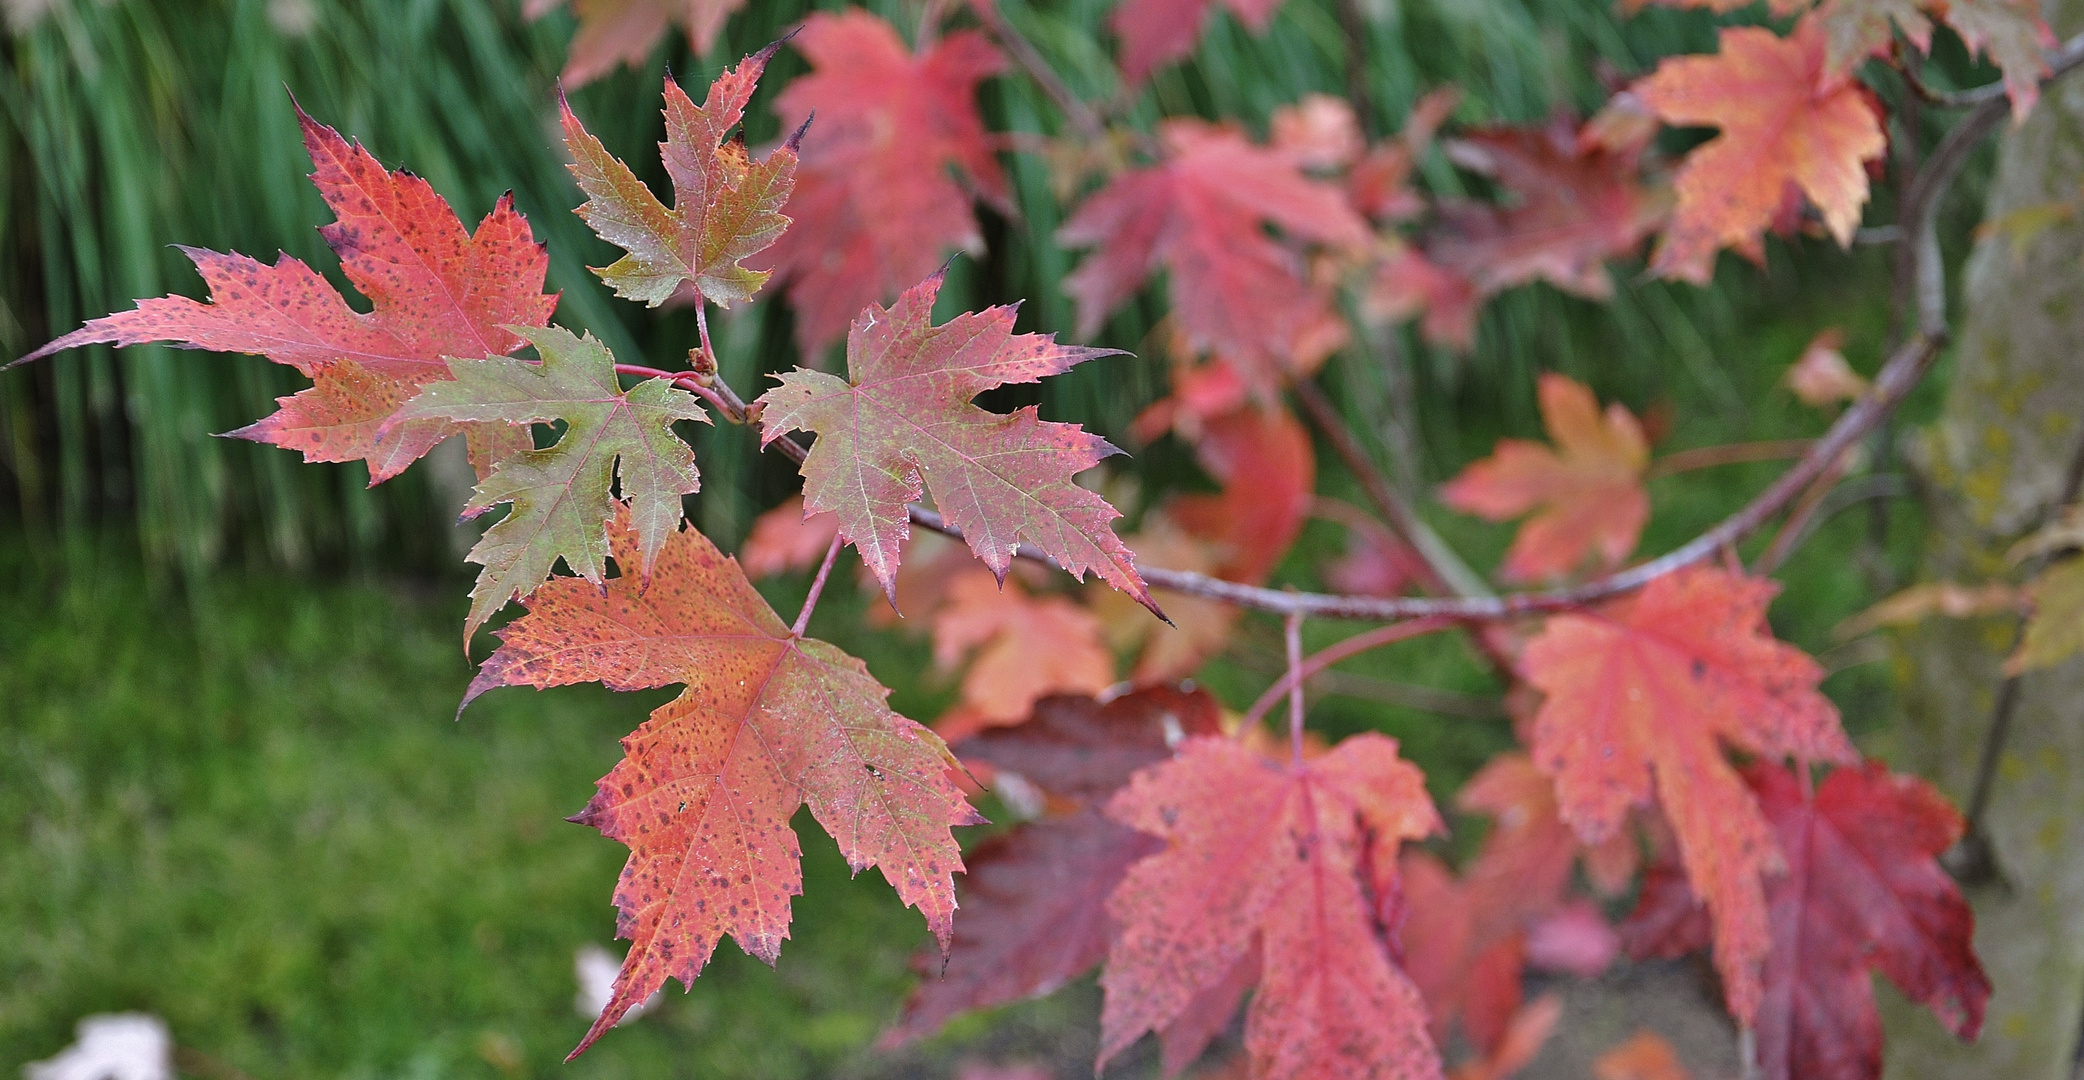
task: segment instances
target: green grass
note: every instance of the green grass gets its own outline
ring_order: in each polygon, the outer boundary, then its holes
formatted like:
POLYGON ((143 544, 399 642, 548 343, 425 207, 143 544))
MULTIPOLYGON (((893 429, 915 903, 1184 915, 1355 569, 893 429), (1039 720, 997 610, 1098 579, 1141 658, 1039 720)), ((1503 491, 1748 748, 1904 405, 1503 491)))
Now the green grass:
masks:
POLYGON ((573 1011, 572 953, 580 944, 612 940, 611 889, 624 854, 619 845, 560 819, 580 808, 655 695, 504 690, 450 720, 468 672, 458 647, 454 590, 428 594, 391 584, 331 585, 263 577, 221 578, 189 608, 151 600, 136 567, 114 559, 89 574, 54 579, 14 566, 5 586, 9 618, 0 630, 0 701, 8 702, 0 752, 0 924, 0 1062, 30 1061, 63 1047, 81 1014, 139 1008, 166 1016, 179 1042, 257 1077, 492 1076, 510 1055, 518 1075, 779 1077, 820 1075, 858 1050, 892 1016, 924 927, 873 873, 851 882, 830 840, 806 828, 806 896, 777 972, 725 946, 690 998, 674 996, 656 1016, 614 1034, 570 1070, 554 1067, 587 1026, 573 1011))

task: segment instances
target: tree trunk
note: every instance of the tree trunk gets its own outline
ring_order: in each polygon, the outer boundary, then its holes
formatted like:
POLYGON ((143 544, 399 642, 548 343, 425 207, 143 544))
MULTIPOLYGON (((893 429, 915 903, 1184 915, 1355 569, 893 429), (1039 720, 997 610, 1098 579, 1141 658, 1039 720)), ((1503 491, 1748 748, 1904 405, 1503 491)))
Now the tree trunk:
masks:
MULTIPOLYGON (((2084 212, 2084 80, 2052 86, 2026 125, 2003 134, 1985 220, 1996 221, 2022 208, 2067 204, 2069 218, 2016 243, 2001 232, 1978 246, 1964 272, 1961 341, 1943 414, 1914 455, 1921 473, 1931 529, 1923 577, 1971 583, 2009 576, 2004 554, 2055 503, 2084 431, 2084 212)), ((2022 678, 2008 735, 1999 754, 1982 823, 1995 875, 1965 886, 1977 917, 1976 947, 1995 985, 1981 1041, 1964 1047, 1930 1017, 1885 988, 1889 1077, 2003 1077, 2018 1080, 2065 1080, 2072 1075, 2084 1009, 2084 660, 2022 678)), ((1888 747, 1898 765, 1932 778, 1965 809, 1971 800, 2002 677, 2001 662, 2016 640, 2015 620, 1948 621, 1934 618, 1906 637, 1901 651, 1907 719, 1888 747)), ((2047 0, 2049 21, 2065 36, 2084 23, 2084 0, 2047 0)))

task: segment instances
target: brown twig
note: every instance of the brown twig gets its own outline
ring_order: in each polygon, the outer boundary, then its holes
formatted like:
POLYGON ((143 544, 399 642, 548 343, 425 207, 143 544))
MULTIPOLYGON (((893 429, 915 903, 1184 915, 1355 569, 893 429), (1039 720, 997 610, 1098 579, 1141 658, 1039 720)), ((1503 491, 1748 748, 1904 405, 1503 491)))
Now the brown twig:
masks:
POLYGON ((1106 125, 1092 107, 1077 95, 1033 45, 998 9, 996 0, 973 0, 970 7, 985 29, 1001 47, 1042 89, 1081 137, 1091 140, 1104 140, 1107 136, 1106 125))
MULTIPOLYGON (((1303 618, 1299 613, 1290 613, 1284 621, 1284 638, 1287 666, 1288 723, 1291 748, 1291 765, 1299 769, 1303 763, 1304 751, 1305 712, 1302 684, 1302 657, 1300 635, 1303 618)), ((1240 725, 1240 730, 1245 730, 1251 721, 1240 725)))
POLYGON ((1750 572, 1758 577, 1770 576, 1793 552, 1801 540, 1806 537, 1809 524, 1843 477, 1846 461, 1842 458, 1814 481, 1790 511, 1766 549, 1753 564, 1750 572))
POLYGON ((1367 651, 1455 626, 1455 619, 1418 619, 1392 624, 1346 638, 1300 661, 1291 663, 1283 675, 1254 702, 1244 715, 1241 726, 1246 729, 1260 721, 1284 694, 1299 694, 1303 683, 1332 665, 1367 651))
POLYGON ((837 556, 844 544, 842 536, 835 532, 791 630, 792 635, 801 638, 807 630, 809 621, 826 585, 837 556))
POLYGON ((1304 412, 1361 484, 1365 494, 1395 532, 1417 552, 1425 567, 1431 591, 1466 597, 1490 596, 1491 592, 1482 579, 1431 529, 1375 465, 1334 406, 1313 381, 1298 378, 1291 387, 1304 412))
POLYGON ((1643 481, 1647 482, 1703 468, 1799 458, 1814 444, 1811 439, 1788 439, 1738 443, 1690 449, 1672 453, 1652 460, 1643 475, 1643 481))

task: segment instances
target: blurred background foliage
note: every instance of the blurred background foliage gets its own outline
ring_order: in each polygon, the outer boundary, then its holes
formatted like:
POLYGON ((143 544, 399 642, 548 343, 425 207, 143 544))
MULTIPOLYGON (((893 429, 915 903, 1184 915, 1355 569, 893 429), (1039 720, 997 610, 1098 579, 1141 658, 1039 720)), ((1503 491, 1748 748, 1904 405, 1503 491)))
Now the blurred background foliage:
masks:
MULTIPOLYGON (((13 0, 0 137, 0 357, 10 359, 91 318, 168 291, 197 294, 201 283, 173 244, 235 250, 266 259, 283 250, 339 276, 314 229, 329 217, 308 182, 291 102, 426 178, 471 222, 508 188, 550 249, 560 322, 594 331, 622 358, 673 359, 693 340, 690 314, 615 303, 585 267, 613 257, 568 211, 578 200, 555 143, 551 91, 572 23, 564 11, 528 24, 515 3, 432 0, 13 0)), ((358 467, 308 469, 280 450, 209 437, 270 412, 269 399, 297 389, 294 373, 255 359, 95 346, 0 379, 0 455, 10 502, 33 527, 61 532, 96 522, 133 526, 148 562, 192 573, 226 562, 296 568, 350 562, 432 569, 451 560, 436 528, 448 509, 419 473, 371 491, 358 467)), ((1393 132, 1418 94, 1450 82, 1465 91, 1461 122, 1534 121, 1555 108, 1589 112, 1612 82, 1671 52, 1713 48, 1710 22, 1657 10, 1623 23, 1599 0, 1370 0, 1363 76, 1375 128, 1393 132)), ((1434 456, 1427 473, 1450 470, 1485 436, 1448 421, 1467 394, 1504 399, 1507 423, 1532 419, 1528 372, 1553 366, 1620 390, 1639 408, 1680 378, 1719 405, 1741 406, 1708 343, 1724 336, 1743 297, 1647 283, 1596 309, 1539 288, 1495 306, 1473 357, 1414 349, 1434 456)), ((1197 113, 1263 125, 1270 111, 1311 91, 1346 93, 1350 42, 1331 0, 1289 3, 1262 39, 1222 17, 1193 62, 1160 71, 1135 117, 1197 113)), ((1026 298, 1025 319, 1047 330, 1069 326, 1067 305, 1056 287, 1072 260, 1049 239, 1062 214, 1040 157, 1011 155, 1022 220, 987 222, 988 253, 960 263, 952 307, 1026 298)), ((693 57, 675 34, 644 71, 622 70, 577 92, 575 105, 612 148, 657 176, 658 78, 666 65, 697 82, 783 33, 814 5, 773 0, 737 14, 713 57, 693 57)), ((739 432, 703 432, 706 488, 696 518, 728 546, 789 480, 784 463, 750 468, 747 442, 739 432)), ((1079 91, 1101 98, 1118 90, 1101 27, 1108 0, 1007 6, 1079 91)), ((1138 408, 1163 392, 1161 364, 1083 368, 1046 389, 1053 412, 1118 435, 1138 408)), ((736 385, 753 392, 760 372, 794 364, 779 303, 768 300, 733 321, 724 346, 736 385)), ((1053 120, 1031 83, 1008 77, 986 87, 987 121, 998 130, 1047 131, 1053 120)), ((777 136, 767 101, 804 63, 785 51, 748 116, 753 142, 777 136)), ((1106 343, 1137 349, 1160 309, 1152 302, 1116 318, 1106 343)), ((909 30, 918 14, 903 0, 869 4, 909 30)), ((1426 179, 1452 190, 1457 175, 1436 155, 1426 179)))
MULTIPOLYGON (((372 490, 360 465, 303 466, 290 452, 210 436, 261 417, 300 380, 260 358, 96 346, 0 375, 0 923, 0 1069, 56 1051, 83 1013, 141 1007, 169 1017, 194 1076, 812 1076, 942 1072, 964 1053, 1087 1054, 1093 988, 974 1023, 910 1058, 865 1050, 896 1010, 921 925, 872 875, 849 882, 829 842, 807 829, 807 891, 778 975, 725 948, 694 991, 560 1071, 555 1064, 585 1026, 570 1006, 572 949, 611 936, 610 888, 622 848, 553 820, 580 806, 649 701, 581 691, 494 694, 454 726, 444 720, 468 673, 452 637, 464 590, 451 519, 460 497, 425 466, 372 490)), ((139 297, 202 291, 176 244, 302 258, 345 285, 315 230, 329 215, 308 182, 291 102, 429 180, 472 223, 508 188, 549 250, 560 323, 595 332, 625 361, 674 365, 695 338, 692 312, 615 303, 587 270, 615 256, 567 211, 579 201, 555 139, 552 87, 574 24, 565 11, 525 22, 518 0, 4 0, 11 30, 0 45, 0 363, 139 297)), ((1407 332, 1333 359, 1326 384, 1364 432, 1378 430, 1392 380, 1406 382, 1419 428, 1412 478, 1430 485, 1486 451, 1499 434, 1537 436, 1532 374, 1553 368, 1671 423, 1664 449, 1813 434, 1827 421, 1776 387, 1780 374, 1821 326, 1844 325, 1854 365, 1870 371, 1889 337, 1886 252, 1774 243, 1768 270, 1729 262, 1711 290, 1658 282, 1617 264, 1618 297, 1598 306, 1534 285, 1492 302, 1468 356, 1430 348, 1407 332)), ((1419 94, 1447 83, 1462 88, 1461 125, 1592 111, 1616 83, 1674 52, 1713 50, 1713 20, 1697 12, 1618 17, 1608 0, 1360 0, 1361 34, 1347 32, 1337 0, 1289 0, 1262 37, 1219 15, 1193 61, 1160 71, 1129 115, 1234 117, 1262 133, 1270 111, 1312 91, 1361 95, 1373 134, 1394 132, 1419 94)), ((1024 329, 1068 330, 1069 306, 1056 284, 1076 261, 1049 239, 1064 212, 1039 156, 1008 154, 1020 219, 985 217, 986 253, 955 263, 945 310, 1021 300, 1024 329)), ((1775 623, 1790 640, 1823 651, 1833 623, 1868 603, 1918 543, 1916 516, 1901 502, 1877 516, 1837 515, 1788 568, 1775 623)), ((703 58, 673 35, 641 71, 621 70, 574 93, 587 125, 656 184, 661 71, 698 84, 827 2, 756 0, 703 58)), ((1397 734, 1443 796, 1512 737, 1504 719, 1443 719, 1359 696, 1319 702, 1327 734, 1372 728, 1397 734)), ((695 432, 705 481, 692 518, 728 549, 797 482, 787 463, 725 425, 695 432)), ((1123 440, 1131 416, 1166 392, 1164 362, 1105 360, 1006 397, 1123 440)), ((1104 0, 1005 0, 1003 8, 1082 95, 1116 95, 1104 0)), ((932 717, 953 693, 916 636, 862 632, 863 598, 848 593, 824 604, 812 629, 863 655, 908 715, 932 717)), ((1757 490, 1777 467, 1766 463, 1659 481, 1646 552, 1683 540, 1757 490)), ((770 297, 719 322, 725 374, 748 397, 795 356, 786 305, 770 297)), ((1351 671, 1494 700, 1500 688, 1456 641, 1431 639, 1372 656, 1351 671)), ((1202 674, 1234 706, 1266 686, 1276 665, 1275 627, 1248 623, 1233 655, 1202 674)), ((1886 723, 1889 684, 1878 666, 1831 654, 1832 690, 1857 732, 1886 723)), ((1017 75, 988 82, 982 101, 992 129, 1055 133, 1043 96, 1017 75)), ((1131 446, 1145 505, 1167 487, 1203 484, 1187 448, 1131 446)), ((1427 508, 1428 517, 1480 567, 1493 566, 1511 531, 1427 508)), ((1100 343, 1149 354, 1164 296, 1157 288, 1112 320, 1100 343)), ((768 102, 805 65, 784 50, 747 116, 751 142, 778 137, 768 102)), ((1305 586, 1343 536, 1313 523, 1278 578, 1305 586)), ((1954 203, 1956 248, 1979 201, 1974 172, 1954 203)), ((1445 193, 1467 183, 1436 153, 1422 182, 1445 193)), ((869 2, 909 34, 920 16, 909 0, 869 2)), ((1321 491, 1353 497, 1353 482, 1320 453, 1321 491)), ((804 583, 765 583, 786 611, 804 583)))

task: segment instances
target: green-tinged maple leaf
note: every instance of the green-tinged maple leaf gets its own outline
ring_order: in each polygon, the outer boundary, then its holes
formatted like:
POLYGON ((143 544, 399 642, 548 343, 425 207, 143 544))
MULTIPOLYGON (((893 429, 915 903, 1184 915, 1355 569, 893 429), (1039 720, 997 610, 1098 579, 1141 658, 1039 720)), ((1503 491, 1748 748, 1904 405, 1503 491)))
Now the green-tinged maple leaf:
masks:
POLYGON ((2007 662, 2007 672, 2014 674, 2054 665, 2084 651, 2084 557, 2073 557, 2057 563, 2042 572, 2026 589, 2034 607, 2019 648, 2007 662))
POLYGON ((538 349, 540 364, 507 357, 449 360, 453 381, 431 384, 395 415, 399 424, 433 418, 530 424, 563 421, 568 425, 556 445, 519 454, 504 462, 478 486, 465 511, 472 516, 509 502, 512 510, 488 530, 467 556, 484 567, 474 588, 466 632, 471 633, 509 600, 532 593, 562 557, 573 572, 593 583, 602 581, 608 549, 606 525, 611 513, 610 490, 619 475, 622 496, 629 501, 644 573, 682 520, 681 497, 700 488, 691 450, 670 428, 675 420, 708 420, 696 397, 656 378, 625 391, 619 387, 610 351, 592 336, 576 337, 560 327, 513 328, 538 349))
POLYGON ((1100 496, 1073 483, 1071 478, 1119 450, 1076 425, 1041 421, 1032 405, 1010 414, 991 414, 970 402, 980 392, 1004 384, 1033 382, 1114 350, 1061 345, 1049 334, 1013 334, 1014 310, 1006 306, 961 315, 940 326, 931 325, 931 310, 944 276, 938 272, 904 293, 889 309, 873 304, 854 321, 847 340, 849 378, 801 368, 779 376, 782 384, 761 397, 764 443, 799 429, 819 436, 803 466, 806 510, 831 512, 893 602, 902 541, 910 534, 907 504, 929 490, 943 517, 961 529, 970 547, 1001 580, 1021 542, 1032 543, 1078 578, 1089 571, 1148 606, 1150 597, 1129 551, 1109 525, 1120 514, 1100 496))
MULTIPOLYGON (((22 358, 26 361, 82 344, 168 342, 214 351, 262 354, 313 379, 315 386, 277 401, 282 410, 232 435, 301 451, 310 462, 366 461, 372 485, 396 474, 460 428, 440 417, 395 424, 391 416, 421 385, 447 377, 446 355, 490 356, 512 352, 523 344, 510 325, 544 326, 558 298, 542 291, 548 258, 507 196, 470 232, 427 182, 404 171, 387 171, 371 154, 298 110, 297 115, 314 170, 310 178, 338 220, 320 230, 348 279, 373 305, 368 314, 354 311, 329 281, 300 260, 283 254, 272 266, 246 256, 183 248, 211 290, 207 304, 178 295, 142 300, 134 310, 102 317, 22 358)), ((526 433, 496 421, 463 424, 481 478, 495 461, 526 446, 526 433)))
POLYGON ((1761 27, 1725 27, 1721 32, 1719 55, 1669 57, 1632 89, 1660 118, 1673 125, 1718 127, 1722 134, 1688 153, 1675 178, 1676 203, 1671 221, 1653 257, 1653 271, 1705 285, 1717 250, 1728 245, 1755 259, 1763 259, 1761 237, 1794 189, 1816 206, 1828 231, 1842 245, 1849 244, 1869 194, 1865 162, 1881 156, 1887 142, 1870 95, 1847 77, 1827 77, 1825 32, 1816 16, 1809 15, 1784 39, 1761 27))
POLYGON ((1588 843, 1600 843, 1621 827, 1630 808, 1656 799, 1672 824, 1687 874, 1713 917, 1716 961, 1732 1013, 1748 1026, 1762 995, 1760 966, 1770 947, 1762 876, 1781 862, 1770 824, 1724 752, 1729 748, 1772 758, 1848 763, 1859 760, 1840 727, 1837 709, 1816 689, 1824 672, 1808 655, 1770 637, 1764 612, 1776 586, 1713 569, 1691 568, 1657 578, 1636 594, 1593 609, 1554 616, 1526 649, 1522 662, 1528 682, 1547 695, 1534 720, 1531 749, 1537 764, 1555 778, 1559 814, 1588 843))
POLYGON ((545 687, 597 681, 619 691, 682 684, 687 688, 623 741, 625 759, 598 782, 598 793, 576 819, 632 849, 616 890, 619 935, 632 941, 609 1002, 574 1053, 582 1051, 672 976, 686 984, 695 979, 724 935, 771 965, 789 932, 790 897, 801 893, 800 850, 789 818, 806 803, 855 871, 876 865, 906 903, 918 907, 946 950, 952 934, 953 876, 964 868, 951 826, 984 823, 947 777, 954 760, 939 737, 887 708, 887 692, 857 659, 822 641, 795 636, 753 588, 738 566, 693 529, 668 530, 648 582, 633 573, 641 542, 630 511, 621 507, 607 537, 621 573, 600 587, 562 576, 545 584, 527 601, 528 613, 499 631, 502 642, 471 684, 464 704, 495 686, 545 687))
MULTIPOLYGON (((1418 769, 1398 757, 1394 740, 1371 732, 1349 738, 1321 757, 1294 765, 1275 763, 1225 738, 1195 738, 1183 743, 1174 759, 1138 773, 1107 807, 1111 818, 1167 841, 1167 849, 1132 866, 1107 905, 1117 925, 1103 975, 1101 1066, 1147 1031, 1182 1021, 1200 994, 1220 987, 1259 943, 1263 959, 1243 1032, 1252 1075, 1263 1080, 1365 1077, 1436 1078, 1442 1075, 1420 995, 1391 953, 1380 901, 1396 888, 1395 857, 1400 843, 1438 830, 1438 819, 1418 769)), ((1214 1018, 1219 1029, 1230 1019, 1226 1011, 1214 1018)))
POLYGON ((1981 52, 2001 70, 2015 118, 2023 119, 2037 101, 2040 81, 2050 72, 2045 53, 2058 43, 2054 34, 2042 18, 2036 0, 1825 0, 1816 11, 1828 41, 1828 70, 1845 73, 1866 58, 1886 50, 1892 42, 1891 21, 1921 51, 1930 52, 1933 14, 1941 18, 1959 34, 1971 53, 1981 52))
POLYGON ((794 187, 796 136, 754 163, 742 143, 724 141, 739 120, 775 47, 771 46, 718 77, 698 107, 669 75, 664 83, 666 140, 659 146, 674 190, 674 207, 668 208, 584 127, 560 94, 561 122, 574 176, 589 200, 575 211, 604 239, 630 252, 611 266, 595 270, 620 296, 658 306, 687 284, 703 299, 725 306, 752 298, 772 273, 747 269, 739 262, 775 243, 790 222, 779 212, 794 187))

